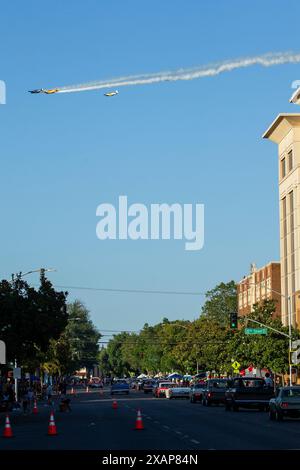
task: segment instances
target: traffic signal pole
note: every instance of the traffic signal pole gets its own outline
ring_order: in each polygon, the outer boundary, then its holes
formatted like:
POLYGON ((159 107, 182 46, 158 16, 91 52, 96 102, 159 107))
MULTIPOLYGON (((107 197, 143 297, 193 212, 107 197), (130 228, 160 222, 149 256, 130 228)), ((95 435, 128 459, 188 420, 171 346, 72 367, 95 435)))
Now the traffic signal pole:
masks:
MULTIPOLYGON (((290 354, 292 349, 292 336, 291 325, 291 321, 289 321, 289 334, 284 333, 276 329, 271 327, 251 318, 247 317, 247 320, 251 321, 260 325, 261 326, 263 326, 268 329, 274 331, 279 334, 288 338, 289 338, 289 349, 288 353, 289 363, 289 381, 291 387, 292 385, 292 366, 290 358, 290 354)), ((289 316, 291 311, 290 306, 290 296, 289 299, 289 316)))

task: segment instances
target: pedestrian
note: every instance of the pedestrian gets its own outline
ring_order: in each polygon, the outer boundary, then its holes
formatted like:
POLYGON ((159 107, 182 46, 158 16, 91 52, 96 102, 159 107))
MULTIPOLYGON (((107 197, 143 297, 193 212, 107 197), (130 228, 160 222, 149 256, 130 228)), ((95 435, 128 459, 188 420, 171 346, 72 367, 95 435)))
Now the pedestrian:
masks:
POLYGON ((265 385, 268 387, 273 387, 273 381, 271 377, 269 372, 268 371, 265 375, 264 382, 265 380, 265 385))
POLYGON ((33 389, 29 387, 27 395, 28 396, 28 400, 29 410, 31 411, 33 409, 34 393, 33 389))
POLYGON ((60 403, 59 408, 61 412, 66 411, 70 412, 71 411, 70 402, 71 400, 64 395, 62 395, 60 403))
POLYGON ((47 402, 48 406, 51 406, 53 404, 52 401, 52 387, 50 383, 47 388, 47 402))
POLYGON ((23 395, 22 400, 23 413, 24 415, 27 414, 28 409, 29 399, 27 390, 26 389, 23 395))

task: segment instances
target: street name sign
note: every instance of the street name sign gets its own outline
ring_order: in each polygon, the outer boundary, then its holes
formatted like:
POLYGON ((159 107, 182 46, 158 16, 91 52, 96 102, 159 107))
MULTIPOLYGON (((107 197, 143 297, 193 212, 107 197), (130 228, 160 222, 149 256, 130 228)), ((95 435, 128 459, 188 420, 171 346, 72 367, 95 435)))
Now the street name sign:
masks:
POLYGON ((265 328, 245 328, 245 334, 253 334, 266 335, 267 333, 267 329, 265 328))

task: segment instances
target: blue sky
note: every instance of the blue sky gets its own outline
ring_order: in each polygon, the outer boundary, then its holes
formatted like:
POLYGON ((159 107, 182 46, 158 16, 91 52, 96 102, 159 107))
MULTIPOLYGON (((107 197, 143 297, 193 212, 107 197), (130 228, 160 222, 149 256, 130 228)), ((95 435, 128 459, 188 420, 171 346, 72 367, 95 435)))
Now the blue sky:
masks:
MULTIPOLYGON (((48 276, 57 285, 137 289, 206 291, 222 281, 238 280, 248 272, 250 261, 260 265, 279 258, 277 167, 277 150, 275 145, 261 139, 262 134, 279 112, 298 112, 288 101, 292 91, 290 82, 300 78, 300 65, 286 65, 269 68, 254 67, 200 80, 121 88, 118 98, 105 99, 102 90, 52 96, 27 94, 28 89, 53 87, 127 75, 190 67, 228 59, 289 50, 300 51, 296 23, 290 20, 297 9, 297 1, 253 1, 246 5, 238 1, 208 2, 171 0, 143 2, 137 0, 104 2, 100 0, 47 2, 34 1, 7 3, 1 8, 0 77, 7 84, 7 104, 0 107, 0 149, 1 245, 0 276, 5 279, 13 272, 29 270, 40 266, 55 267, 58 271, 48 276), (186 252, 182 241, 101 241, 96 238, 96 206, 103 202, 117 203, 118 195, 127 194, 130 203, 205 203, 205 246, 200 252, 186 252)), ((85 302, 99 329, 140 329, 146 321, 152 325, 164 317, 192 319, 199 315, 203 297, 118 294, 70 290, 70 299, 79 298, 85 302)), ((39 281, 34 275, 30 279, 32 283, 39 281)))

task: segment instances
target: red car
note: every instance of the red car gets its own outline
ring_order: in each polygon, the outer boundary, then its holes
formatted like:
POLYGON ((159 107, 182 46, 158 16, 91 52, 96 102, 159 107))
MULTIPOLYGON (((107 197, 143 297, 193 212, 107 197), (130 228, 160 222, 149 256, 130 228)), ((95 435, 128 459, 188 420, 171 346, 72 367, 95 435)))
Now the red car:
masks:
POLYGON ((160 382, 157 387, 153 390, 153 395, 157 398, 165 397, 166 396, 165 393, 167 389, 176 387, 176 384, 166 381, 164 382, 160 382))

